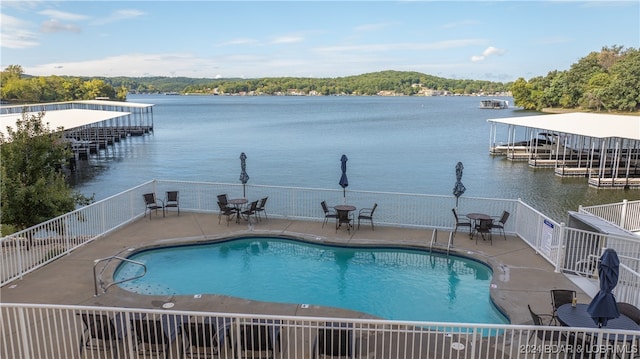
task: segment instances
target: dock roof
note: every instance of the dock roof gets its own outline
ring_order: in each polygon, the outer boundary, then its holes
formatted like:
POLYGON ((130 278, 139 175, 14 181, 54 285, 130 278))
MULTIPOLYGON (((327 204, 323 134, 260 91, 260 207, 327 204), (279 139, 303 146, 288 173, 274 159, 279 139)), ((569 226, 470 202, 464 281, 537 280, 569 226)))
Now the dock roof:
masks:
MULTIPOLYGON (((130 112, 78 109, 64 109, 66 110, 46 111, 42 119, 42 123, 48 123, 51 130, 55 130, 60 127, 67 129, 79 127, 107 120, 128 116, 130 112)), ((0 115, 0 133, 7 136, 7 126, 15 130, 17 120, 22 119, 22 113, 14 113, 0 115)), ((29 116, 39 114, 36 112, 26 112, 29 116)), ((129 102, 127 105, 131 105, 129 102)))
POLYGON ((606 138, 615 137, 636 140, 640 140, 640 116, 603 114, 572 112, 574 113, 551 114, 504 118, 488 119, 487 122, 499 123, 530 128, 585 136, 595 138, 606 138))

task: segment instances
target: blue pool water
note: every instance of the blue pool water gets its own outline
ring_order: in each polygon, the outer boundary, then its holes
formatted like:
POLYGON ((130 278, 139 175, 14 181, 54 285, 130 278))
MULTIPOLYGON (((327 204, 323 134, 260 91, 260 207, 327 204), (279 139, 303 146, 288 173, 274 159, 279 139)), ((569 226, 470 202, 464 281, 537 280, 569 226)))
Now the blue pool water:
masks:
MULTIPOLYGON (((119 284, 126 290, 142 294, 169 295, 220 294, 260 301, 331 306, 364 312, 387 319, 402 320, 484 323, 508 323, 507 319, 491 304, 489 292, 492 272, 486 265, 472 259, 414 250, 391 248, 340 247, 314 244, 283 238, 252 237, 207 244, 176 246, 142 251, 131 256, 130 259, 146 263, 147 274, 140 279, 119 284)), ((140 266, 124 263, 116 270, 116 280, 132 277, 141 272, 140 266)))

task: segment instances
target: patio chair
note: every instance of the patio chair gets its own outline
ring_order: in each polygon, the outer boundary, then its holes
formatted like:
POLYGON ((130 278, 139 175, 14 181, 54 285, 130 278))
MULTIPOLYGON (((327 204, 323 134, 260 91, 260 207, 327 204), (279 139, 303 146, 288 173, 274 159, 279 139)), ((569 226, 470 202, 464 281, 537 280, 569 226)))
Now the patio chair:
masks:
POLYGON ((268 198, 269 197, 265 197, 261 199, 256 210, 258 217, 259 221, 261 219, 260 217, 260 213, 263 213, 265 217, 266 220, 267 218, 267 216, 266 209, 265 209, 268 198))
MULTIPOLYGON (((560 331, 552 330, 536 329, 534 331, 537 338, 543 342, 550 341, 556 343, 562 342, 568 340, 565 334, 560 331)), ((552 317, 551 315, 541 314, 537 314, 532 310, 530 305, 527 305, 532 319, 535 326, 549 326, 549 323, 544 323, 542 317, 552 317)), ((527 342, 528 343, 535 337, 532 334, 527 342)), ((542 356, 543 351, 540 351, 540 356, 542 356)))
POLYGON ((165 330, 165 325, 162 319, 158 318, 154 319, 140 318, 131 318, 131 324, 137 340, 137 349, 138 353, 144 356, 152 355, 157 356, 167 356, 172 339, 168 334, 169 330, 165 330))
POLYGON ((183 352, 185 357, 190 358, 209 358, 215 355, 218 355, 223 347, 228 328, 225 318, 214 318, 204 318, 204 320, 186 323, 182 323, 183 352))
POLYGON ((321 204, 324 214, 325 218, 324 216, 323 228, 326 223, 327 223, 329 219, 333 219, 337 218, 337 212, 336 214, 335 210, 331 209, 327 206, 326 201, 322 201, 321 204))
POLYGON ((219 225, 221 220, 221 219, 224 215, 227 219, 227 225, 228 227, 229 223, 236 214, 236 209, 227 205, 225 205, 218 201, 219 211, 218 217, 219 219, 219 225))
POLYGON ((377 207, 377 203, 374 203, 374 206, 371 208, 364 208, 359 211, 358 216, 358 229, 360 229, 360 221, 362 220, 366 220, 370 221, 371 225, 373 231, 374 230, 373 215, 377 207))
POLYGON ((260 201, 254 201, 250 203, 250 204, 245 210, 240 213, 242 215, 246 217, 246 220, 250 222, 251 215, 255 217, 257 223, 258 219, 257 211, 258 203, 260 201))
POLYGON ((151 213, 154 209, 155 211, 157 216, 158 209, 162 209, 163 218, 165 216, 164 205, 164 204, 161 200, 157 199, 155 193, 145 193, 147 194, 143 194, 143 196, 145 203, 145 215, 146 217, 146 212, 149 211, 149 215, 151 220, 151 213))
POLYGON ((501 216, 497 222, 493 221, 492 227, 501 231, 504 239, 506 240, 506 235, 504 229, 505 226, 508 219, 510 215, 510 213, 504 210, 501 216))
POLYGON ((335 210, 337 211, 336 220, 336 231, 337 233, 338 229, 342 227, 342 225, 346 225, 346 228, 349 233, 352 226, 352 221, 353 219, 351 215, 349 210, 335 210))
POLYGON ((81 356, 84 349, 103 351, 117 351, 117 346, 119 342, 119 338, 117 334, 117 330, 112 321, 106 314, 82 313, 77 313, 82 319, 84 326, 84 330, 80 337, 80 352, 81 356))
POLYGON ((237 345, 240 357, 246 357, 255 358, 260 357, 264 354, 269 358, 273 358, 276 350, 276 346, 280 347, 280 330, 279 321, 262 320, 257 322, 255 321, 238 324, 239 338, 237 345))
MULTIPOLYGON (((617 306, 620 313, 628 317, 636 323, 640 325, 640 309, 632 304, 623 302, 617 302, 617 306)), ((640 348, 640 335, 635 337, 636 344, 636 348, 640 348)), ((637 358, 638 356, 633 357, 637 358)))
POLYGON ((332 358, 339 357, 343 357, 354 358, 355 346, 353 330, 348 323, 326 323, 325 328, 320 328, 312 346, 312 358, 314 359, 319 356, 327 356, 332 358))
POLYGON ((492 225, 493 221, 490 219, 480 219, 476 225, 474 229, 474 236, 477 244, 478 237, 478 233, 482 238, 484 241, 488 238, 492 246, 492 225))
POLYGON ((172 208, 176 208, 179 216, 180 213, 179 202, 179 192, 177 191, 168 191, 167 190, 165 199, 164 204, 165 209, 172 208))
POLYGON ((221 194, 217 196, 218 201, 221 203, 226 206, 229 204, 228 201, 228 195, 226 194, 221 194))
POLYGON ((629 303, 622 302, 618 302, 617 305, 619 312, 633 320, 635 323, 640 325, 640 309, 637 307, 629 303))
POLYGON ((565 304, 572 303, 573 298, 577 295, 575 290, 559 289, 554 289, 550 291, 552 303, 552 310, 553 308, 552 317, 552 323, 556 324, 558 323, 557 314, 557 309, 561 306, 565 304))
POLYGON ((455 208, 452 209, 453 216, 454 214, 455 221, 454 236, 459 227, 468 227, 469 229, 469 234, 471 237, 472 229, 472 225, 470 221, 464 221, 460 220, 460 219, 457 212, 455 208))

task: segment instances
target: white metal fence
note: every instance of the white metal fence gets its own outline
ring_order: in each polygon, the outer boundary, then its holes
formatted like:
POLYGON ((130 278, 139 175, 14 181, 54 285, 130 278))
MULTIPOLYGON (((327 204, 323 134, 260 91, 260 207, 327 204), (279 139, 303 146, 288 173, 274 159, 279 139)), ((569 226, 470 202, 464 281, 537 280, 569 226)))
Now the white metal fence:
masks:
POLYGON ((267 357, 300 359, 323 357, 342 357, 394 359, 449 358, 589 358, 612 357, 630 358, 637 354, 640 337, 636 331, 517 325, 495 325, 306 317, 253 315, 165 310, 147 310, 119 308, 0 303, 1 330, 0 357, 8 359, 51 358, 182 358, 195 357, 250 358, 267 357))
MULTIPOLYGON (((215 316, 228 325, 217 353, 221 357, 238 357, 241 343, 248 340, 236 324, 255 320, 278 324, 281 335, 280 347, 274 348, 279 358, 313 358, 313 344, 321 333, 334 333, 324 329, 328 322, 339 322, 352 330, 354 340, 353 349, 363 357, 374 358, 486 358, 571 357, 583 357, 578 351, 596 356, 608 351, 619 353, 637 350, 637 342, 627 341, 633 332, 615 336, 604 330, 582 330, 578 332, 565 328, 545 328, 565 337, 560 343, 551 344, 537 336, 536 328, 528 326, 353 320, 321 318, 250 316, 235 314, 180 312, 114 308, 82 307, 0 303, 2 328, 0 353, 2 358, 81 358, 80 345, 85 345, 88 337, 82 314, 103 314, 114 323, 120 321, 118 334, 109 343, 91 340, 83 355, 90 358, 111 357, 114 352, 124 358, 145 358, 148 354, 142 350, 140 339, 160 328, 163 333, 172 327, 177 339, 161 342, 161 350, 168 358, 179 357, 194 349, 187 342, 189 332, 184 325, 202 323, 198 330, 207 331, 206 318, 215 316), (149 322, 141 332, 131 319, 142 317, 146 319, 186 318, 180 325, 176 319, 170 322, 149 322)), ((216 195, 242 193, 242 185, 175 181, 151 181, 121 193, 2 239, 0 273, 3 286, 70 251, 129 223, 146 214, 143 193, 155 192, 160 198, 169 190, 179 190, 181 211, 217 212, 216 195)), ((505 232, 520 237, 559 270, 589 276, 597 275, 597 260, 605 247, 615 248, 621 259, 620 278, 615 290, 617 300, 640 305, 639 242, 628 238, 611 236, 570 228, 556 222, 519 200, 461 197, 458 208, 460 213, 481 212, 498 216, 504 209, 511 213, 505 232)), ((378 202, 377 223, 385 225, 452 230, 453 221, 451 208, 455 206, 455 197, 396 193, 348 191, 346 201, 359 207, 368 207, 378 202)), ((268 196, 268 215, 274 217, 322 221, 324 216, 319 204, 323 199, 334 205, 345 201, 341 190, 316 189, 247 185, 247 197, 253 200, 268 196)), ((93 332, 93 336, 109 333, 108 326, 93 332)), ((248 357, 258 355, 252 351, 248 357)))
MULTIPOLYGON (((144 193, 155 192, 161 199, 166 191, 179 190, 181 210, 197 212, 218 212, 216 194, 227 193, 231 197, 241 197, 242 184, 153 180, 41 224, 0 239, 2 260, 0 264, 0 284, 5 285, 86 243, 134 221, 145 214, 144 193)), ((640 305, 638 295, 632 295, 640 285, 640 261, 632 259, 640 259, 640 240, 597 233, 567 227, 562 223, 556 222, 520 200, 464 197, 459 200, 458 213, 482 212, 498 216, 505 210, 511 213, 505 229, 506 233, 520 237, 559 270, 589 277, 597 274, 597 261, 603 249, 608 247, 616 250, 625 266, 620 269, 629 280, 616 286, 618 300, 640 305)), ((324 200, 331 204, 347 202, 361 208, 370 207, 375 203, 379 204, 376 214, 376 222, 381 225, 452 230, 453 220, 451 210, 455 205, 455 197, 416 194, 357 191, 347 191, 346 198, 340 190, 251 185, 247 185, 246 194, 251 201, 269 196, 267 214, 273 217, 307 220, 323 220, 320 202, 324 200)), ((640 206, 640 201, 590 208, 590 210, 611 220, 626 218, 624 223, 635 223, 640 206)))
POLYGON ((580 207, 579 212, 584 213, 588 213, 597 216, 626 230, 632 232, 640 232, 640 200, 632 201, 623 200, 623 202, 610 204, 599 205, 587 207, 580 207))

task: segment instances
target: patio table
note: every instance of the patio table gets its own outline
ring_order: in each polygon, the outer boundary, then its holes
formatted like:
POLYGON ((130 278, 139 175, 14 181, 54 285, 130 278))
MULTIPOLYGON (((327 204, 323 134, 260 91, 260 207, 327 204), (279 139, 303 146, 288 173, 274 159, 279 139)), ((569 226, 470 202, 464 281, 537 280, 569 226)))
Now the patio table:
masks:
MULTIPOLYGON (((574 308, 570 302, 561 306, 557 310, 557 317, 562 326, 600 329, 587 310, 588 304, 577 304, 574 308)), ((621 313, 618 318, 609 319, 606 326, 602 327, 602 329, 612 329, 633 330, 640 331, 640 325, 636 324, 632 319, 621 313)), ((610 339, 625 340, 623 335, 614 336, 610 339)), ((632 341, 638 337, 627 336, 625 341, 632 341)))
POLYGON ((249 201, 245 198, 236 198, 234 199, 229 199, 228 203, 234 206, 236 210, 237 214, 236 215, 236 223, 239 223, 240 213, 241 215, 242 206, 247 203, 249 201))
POLYGON ((352 226, 350 216, 350 212, 355 211, 356 207, 352 205, 337 205, 333 207, 336 210, 337 214, 336 230, 341 227, 342 223, 346 223, 348 232, 352 226))

